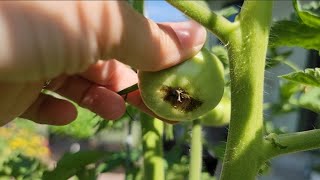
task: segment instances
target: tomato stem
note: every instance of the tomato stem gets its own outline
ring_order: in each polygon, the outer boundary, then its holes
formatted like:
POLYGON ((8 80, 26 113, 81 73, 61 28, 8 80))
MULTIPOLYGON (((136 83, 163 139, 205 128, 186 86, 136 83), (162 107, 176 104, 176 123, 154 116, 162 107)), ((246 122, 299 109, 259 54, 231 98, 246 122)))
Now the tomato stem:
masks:
POLYGON ((148 115, 141 112, 140 114, 141 116, 142 137, 143 153, 143 157, 144 159, 143 164, 144 164, 143 175, 144 179, 151 179, 164 180, 164 170, 163 149, 162 150, 163 144, 162 142, 163 138, 163 131, 164 123, 161 121, 157 119, 153 118, 148 115))
POLYGON ((125 95, 130 93, 139 89, 138 84, 135 84, 118 92, 119 95, 125 95))
POLYGON ((319 128, 314 130, 305 131, 276 135, 278 134, 270 134, 265 138, 264 145, 265 159, 267 160, 279 155, 290 153, 315 149, 320 148, 320 132, 319 128))
POLYGON ((200 120, 194 120, 192 126, 191 148, 190 167, 189 180, 192 180, 201 179, 202 165, 202 130, 200 120))
POLYGON ((175 7, 180 10, 185 14, 201 24, 213 33, 226 45, 229 41, 229 36, 230 32, 231 32, 238 27, 238 23, 233 23, 228 20, 222 16, 215 13, 208 8, 197 1, 189 1, 165 0, 169 3, 175 7))
POLYGON ((239 28, 230 34, 230 42, 227 47, 230 61, 231 97, 231 119, 230 123, 226 150, 221 177, 222 180, 232 180, 243 179, 250 180, 255 179, 263 162, 261 159, 263 155, 261 151, 263 142, 263 89, 265 61, 268 44, 269 33, 272 11, 272 0, 254 1, 250 0, 246 0, 243 5, 241 11, 236 20, 240 24, 239 28))

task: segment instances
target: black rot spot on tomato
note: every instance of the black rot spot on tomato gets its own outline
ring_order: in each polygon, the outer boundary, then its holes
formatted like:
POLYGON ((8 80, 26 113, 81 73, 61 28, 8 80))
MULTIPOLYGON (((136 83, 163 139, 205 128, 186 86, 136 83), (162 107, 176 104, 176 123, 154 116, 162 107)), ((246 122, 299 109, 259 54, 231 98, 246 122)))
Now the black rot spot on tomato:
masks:
POLYGON ((169 103, 175 108, 180 110, 184 112, 190 112, 196 109, 201 106, 203 102, 198 99, 191 97, 188 92, 183 89, 184 88, 176 87, 162 86, 161 91, 164 92, 163 100, 168 103, 169 103))

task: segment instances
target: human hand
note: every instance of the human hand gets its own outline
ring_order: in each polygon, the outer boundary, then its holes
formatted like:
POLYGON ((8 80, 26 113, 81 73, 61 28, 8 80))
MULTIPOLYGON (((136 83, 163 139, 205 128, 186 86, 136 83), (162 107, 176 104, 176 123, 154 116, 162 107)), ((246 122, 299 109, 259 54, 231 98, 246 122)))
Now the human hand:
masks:
MULTIPOLYGON (((64 2, 42 1, 33 1, 29 2, 0 2, 0 44, 0 97, 2 101, 0 105, 0 119, 3 124, 20 115, 40 123, 59 124, 65 124, 73 120, 76 115, 76 111, 72 104, 66 101, 46 95, 40 93, 45 80, 53 79, 47 88, 56 92, 74 101, 107 119, 115 119, 121 116, 125 110, 124 100, 116 92, 125 88, 137 82, 136 74, 122 62, 140 70, 155 71, 170 67, 197 53, 204 44, 206 37, 205 29, 193 22, 156 24, 137 13, 124 2, 120 1, 64 2), (119 60, 97 61, 100 59, 115 59, 119 60)), ((141 101, 139 90, 128 94, 128 101, 146 112, 150 112, 141 101)))

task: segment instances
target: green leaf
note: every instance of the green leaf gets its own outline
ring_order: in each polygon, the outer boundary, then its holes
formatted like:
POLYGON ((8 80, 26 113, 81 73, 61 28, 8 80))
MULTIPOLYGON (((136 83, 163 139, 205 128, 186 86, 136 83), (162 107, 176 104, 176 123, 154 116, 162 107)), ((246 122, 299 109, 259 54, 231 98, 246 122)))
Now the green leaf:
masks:
POLYGON ((302 8, 305 10, 311 11, 319 15, 320 13, 320 1, 318 0, 313 0, 315 1, 308 2, 308 3, 303 5, 302 8))
POLYGON ((71 154, 71 153, 64 154, 64 155, 59 161, 57 164, 56 168, 52 171, 46 171, 44 174, 43 179, 46 180, 57 180, 57 179, 61 180, 65 180, 77 174, 79 170, 83 169, 84 168, 88 165, 94 163, 95 163, 100 160, 105 159, 108 155, 109 157, 109 153, 98 151, 82 151, 75 153, 71 154))
POLYGON ((45 167, 40 161, 34 158, 30 158, 21 154, 19 154, 15 156, 11 156, 5 163, 1 165, 0 172, 0 176, 3 177, 7 177, 4 179, 14 179, 35 180, 40 180, 45 167))
POLYGON ((293 95, 301 90, 301 88, 300 84, 292 81, 287 81, 285 82, 281 81, 280 86, 280 95, 281 101, 288 101, 293 95))
POLYGON ((77 109, 78 113, 76 120, 69 124, 64 126, 49 126, 49 130, 50 132, 55 134, 71 136, 71 137, 79 139, 84 139, 92 137, 96 132, 98 128, 97 125, 99 122, 103 121, 102 118, 93 113, 92 112, 77 105, 75 105, 77 109))
POLYGON ((84 169, 82 169, 79 171, 78 172, 76 175, 79 179, 80 180, 93 180, 97 179, 97 177, 96 170, 94 168, 90 169, 82 168, 84 169))
POLYGON ((302 8, 298 0, 294 0, 293 2, 295 10, 297 14, 303 23, 307 25, 308 26, 316 28, 320 28, 320 16, 310 11, 304 10, 302 10, 302 8))
POLYGON ((189 158, 186 156, 182 156, 177 163, 176 161, 175 163, 170 165, 166 171, 165 179, 168 180, 183 180, 187 177, 190 170, 189 169, 189 158))
POLYGON ((113 154, 109 157, 108 158, 105 164, 104 164, 99 168, 101 168, 100 172, 108 172, 120 166, 120 165, 124 165, 125 162, 127 157, 125 152, 118 152, 113 154))
POLYGON ((311 86, 320 87, 320 68, 317 68, 313 69, 306 69, 303 71, 301 71, 295 72, 280 76, 282 78, 292 81, 307 85, 311 86))
POLYGON ((308 49, 320 50, 320 27, 319 29, 307 26, 307 25, 297 22, 296 22, 284 20, 283 21, 279 21, 274 24, 273 25, 271 29, 270 36, 270 41, 269 46, 272 47, 285 46, 289 46, 294 47, 292 46, 300 47, 308 49))
POLYGON ((296 69, 292 67, 286 62, 290 62, 289 61, 288 57, 291 56, 291 55, 293 51, 291 50, 286 51, 282 52, 278 52, 278 49, 276 48, 270 48, 268 54, 268 58, 266 59, 266 63, 265 67, 266 69, 274 67, 281 63, 285 64, 289 66, 294 69, 296 69))
POLYGON ((317 113, 320 113, 320 88, 312 88, 308 90, 303 94, 300 97, 298 105, 303 108, 310 110, 317 113))

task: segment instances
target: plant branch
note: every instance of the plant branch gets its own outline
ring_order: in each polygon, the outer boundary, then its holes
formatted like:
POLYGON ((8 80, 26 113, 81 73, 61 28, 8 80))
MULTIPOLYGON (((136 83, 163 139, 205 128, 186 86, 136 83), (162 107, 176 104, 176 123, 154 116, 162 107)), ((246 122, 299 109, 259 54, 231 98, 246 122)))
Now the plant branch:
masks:
POLYGON ((200 122, 200 120, 194 120, 193 123, 192 128, 191 147, 191 153, 190 168, 189 166, 190 171, 189 176, 189 180, 192 180, 201 179, 202 165, 202 130, 200 122))
POLYGON ((213 33, 226 45, 229 41, 229 34, 238 27, 238 23, 233 23, 228 20, 222 16, 215 13, 197 1, 192 1, 170 0, 165 0, 169 3, 194 20, 196 21, 205 27, 213 33))
POLYGON ((264 144, 264 148, 265 156, 266 160, 267 160, 279 155, 298 152, 301 151, 305 151, 320 148, 320 129, 317 129, 313 130, 298 132, 278 135, 273 133, 268 135, 265 139, 264 144))
POLYGON ((141 112, 140 114, 141 116, 142 136, 143 154, 144 162, 143 160, 144 165, 143 174, 144 179, 155 179, 164 180, 164 165, 162 144, 163 132, 163 128, 164 126, 162 121, 156 119, 151 117, 148 115, 141 112))

